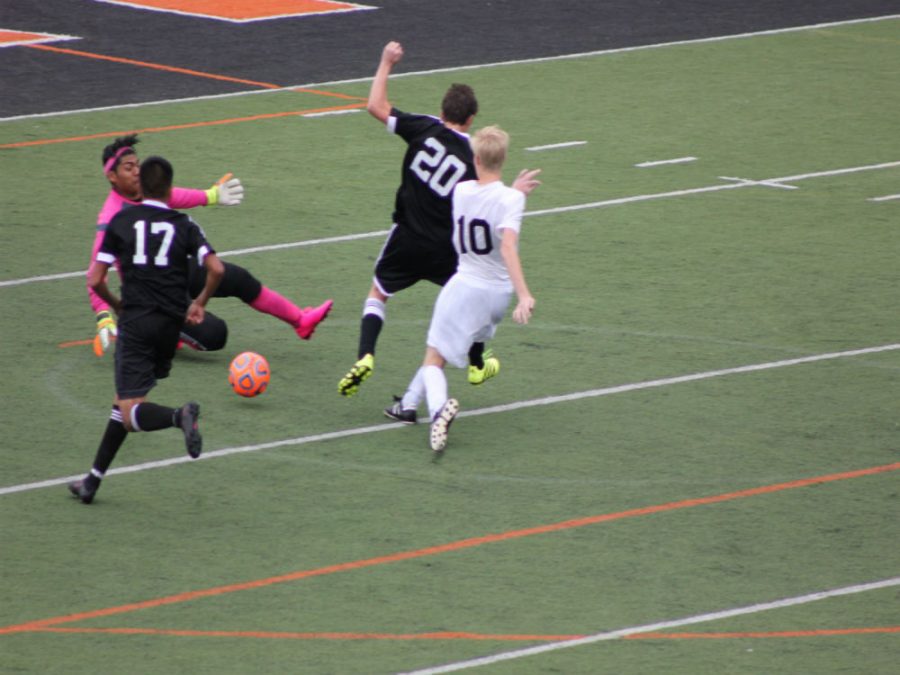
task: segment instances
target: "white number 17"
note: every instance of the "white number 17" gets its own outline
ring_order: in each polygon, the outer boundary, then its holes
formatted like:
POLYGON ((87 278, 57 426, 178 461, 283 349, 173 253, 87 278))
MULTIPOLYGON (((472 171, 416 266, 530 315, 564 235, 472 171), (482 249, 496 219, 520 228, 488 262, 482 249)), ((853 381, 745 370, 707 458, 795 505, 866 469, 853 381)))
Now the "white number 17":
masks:
MULTIPOLYGON (((153 222, 150 229, 152 235, 163 234, 163 239, 156 255, 153 259, 153 264, 158 267, 167 267, 169 263, 168 254, 175 236, 175 227, 170 222, 153 222)), ((135 250, 133 261, 135 265, 147 265, 147 245, 146 221, 141 220, 134 223, 134 227, 136 234, 135 250)))

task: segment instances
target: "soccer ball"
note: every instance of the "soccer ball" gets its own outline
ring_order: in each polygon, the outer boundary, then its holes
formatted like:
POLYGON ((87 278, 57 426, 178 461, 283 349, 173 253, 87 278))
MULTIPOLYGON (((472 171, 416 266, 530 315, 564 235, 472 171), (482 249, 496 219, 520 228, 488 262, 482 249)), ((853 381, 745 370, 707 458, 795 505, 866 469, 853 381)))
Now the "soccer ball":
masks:
POLYGON ((264 392, 268 385, 270 378, 270 371, 268 361, 258 353, 248 351, 240 354, 233 359, 230 365, 228 380, 234 391, 238 394, 245 397, 254 397, 264 392))

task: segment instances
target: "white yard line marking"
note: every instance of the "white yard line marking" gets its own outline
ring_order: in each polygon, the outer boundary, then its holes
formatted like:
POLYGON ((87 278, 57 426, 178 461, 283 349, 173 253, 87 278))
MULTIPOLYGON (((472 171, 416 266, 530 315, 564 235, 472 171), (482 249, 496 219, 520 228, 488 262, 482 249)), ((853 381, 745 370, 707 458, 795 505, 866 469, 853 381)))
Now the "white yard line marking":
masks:
POLYGON ((642 168, 654 167, 659 166, 692 162, 697 160, 697 158, 692 156, 683 157, 663 160, 648 161, 636 164, 635 167, 642 168))
POLYGON ((880 202, 900 199, 900 194, 895 194, 893 195, 889 195, 878 197, 869 198, 867 201, 874 202, 880 202))
POLYGON ((360 109, 353 109, 351 110, 344 110, 334 111, 315 113, 309 113, 301 116, 300 119, 307 118, 312 118, 332 116, 340 115, 355 114, 362 112, 360 109))
MULTIPOLYGON (((575 205, 525 212, 523 216, 539 216, 639 202, 747 187, 758 186, 776 187, 795 190, 795 186, 782 185, 784 183, 816 178, 842 175, 872 170, 877 170, 900 167, 900 161, 882 163, 759 180, 732 178, 727 179, 735 182, 667 192, 646 194, 575 205)), ((221 252, 220 256, 239 255, 322 244, 349 241, 387 235, 388 229, 364 233, 254 247, 221 252)), ((0 281, 0 288, 44 281, 52 281, 77 277, 86 275, 86 270, 79 271, 0 281)))
POLYGON ((553 651, 624 638, 630 635, 660 631, 690 625, 748 615, 767 611, 792 607, 830 598, 853 595, 869 591, 890 588, 900 585, 900 576, 873 582, 859 584, 735 608, 716 611, 677 619, 607 631, 581 638, 545 644, 440 666, 408 672, 404 675, 435 675, 463 670, 546 653, 553 651))
POLYGON ((744 186, 762 186, 793 190, 794 189, 799 189, 797 186, 785 185, 774 180, 764 180, 756 181, 737 177, 719 176, 720 179, 740 183, 744 186))
MULTIPOLYGON (((831 22, 712 37, 635 46, 545 57, 473 65, 413 72, 392 74, 391 78, 410 77, 514 65, 522 65, 563 60, 570 60, 590 57, 612 55, 635 51, 719 42, 736 39, 743 39, 835 27, 900 19, 899 14, 831 22)), ((113 110, 150 105, 157 105, 251 95, 279 93, 299 88, 306 89, 367 82, 371 81, 371 76, 366 77, 290 86, 271 90, 257 90, 138 103, 45 113, 41 113, 0 118, 1 122, 113 110)))
MULTIPOLYGON (((371 232, 292 242, 252 247, 219 252, 219 257, 233 256, 293 248, 305 247, 323 244, 343 242, 376 237, 386 236, 390 230, 380 230, 371 232)), ((39 276, 27 278, 0 281, 0 287, 14 286, 43 281, 52 281, 77 277, 85 277, 87 270, 39 276)), ((115 268, 111 267, 110 271, 115 272, 115 268)))
POLYGON ((577 146, 586 145, 588 141, 573 141, 569 142, 565 142, 547 145, 535 146, 525 148, 526 151, 539 151, 577 146))
MULTIPOLYGON (((817 362, 900 350, 900 343, 851 350, 833 352, 690 374, 522 401, 461 412, 459 417, 477 416, 593 398, 698 381, 730 375, 748 373, 817 362)), ((196 461, 200 461, 257 451, 312 443, 398 429, 404 426, 398 423, 380 424, 258 444, 225 448, 204 453, 199 460, 193 460, 185 456, 115 468, 110 470, 107 475, 132 473, 196 461)), ((82 477, 77 475, 9 486, 0 488, 0 496, 61 485, 82 477)))
MULTIPOLYGON (((633 203, 710 192, 763 185, 767 186, 814 178, 842 175, 866 171, 900 167, 900 161, 883 163, 816 172, 760 180, 736 179, 740 182, 713 185, 704 187, 632 196, 576 205, 526 212, 525 216, 545 215, 571 211, 598 208, 629 203, 633 203)), ((783 184, 777 187, 785 187, 783 184)))
POLYGON ((225 251, 218 255, 223 256, 242 255, 249 253, 264 252, 289 248, 304 247, 324 244, 344 242, 376 237, 386 236, 390 230, 380 230, 378 231, 348 235, 343 235, 331 237, 278 244, 268 245, 225 251))

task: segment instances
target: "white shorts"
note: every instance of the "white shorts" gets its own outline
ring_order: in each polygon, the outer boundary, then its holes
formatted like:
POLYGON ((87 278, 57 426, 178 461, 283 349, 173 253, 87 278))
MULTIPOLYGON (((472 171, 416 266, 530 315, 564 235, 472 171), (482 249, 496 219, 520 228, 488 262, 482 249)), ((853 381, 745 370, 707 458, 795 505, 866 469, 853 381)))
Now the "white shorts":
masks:
POLYGON ((460 368, 468 366, 468 353, 472 343, 487 341, 494 336, 498 324, 502 321, 512 296, 512 290, 505 287, 496 287, 485 285, 475 285, 455 274, 442 289, 436 301, 427 339, 427 345, 437 350, 448 363, 460 368))

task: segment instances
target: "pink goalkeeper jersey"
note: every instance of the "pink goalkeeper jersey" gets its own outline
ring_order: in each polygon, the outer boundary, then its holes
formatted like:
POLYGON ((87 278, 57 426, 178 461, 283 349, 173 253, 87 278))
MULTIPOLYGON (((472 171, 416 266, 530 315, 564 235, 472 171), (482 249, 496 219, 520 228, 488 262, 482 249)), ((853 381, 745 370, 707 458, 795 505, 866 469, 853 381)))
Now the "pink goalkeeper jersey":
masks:
MULTIPOLYGON (((88 275, 95 264, 95 258, 101 246, 108 224, 116 214, 126 206, 134 205, 141 202, 126 199, 112 189, 98 215, 95 239, 93 244, 89 266, 88 275)), ((207 196, 205 190, 181 188, 176 187, 172 189, 172 194, 168 206, 174 209, 184 209, 207 205, 207 196)), ((88 288, 88 292, 93 310, 95 313, 109 309, 109 305, 98 296, 92 289, 88 288)))

